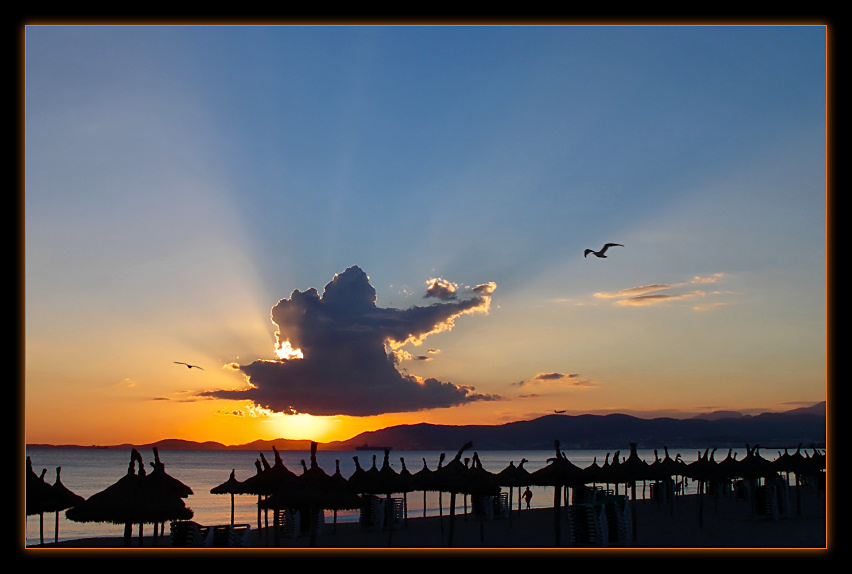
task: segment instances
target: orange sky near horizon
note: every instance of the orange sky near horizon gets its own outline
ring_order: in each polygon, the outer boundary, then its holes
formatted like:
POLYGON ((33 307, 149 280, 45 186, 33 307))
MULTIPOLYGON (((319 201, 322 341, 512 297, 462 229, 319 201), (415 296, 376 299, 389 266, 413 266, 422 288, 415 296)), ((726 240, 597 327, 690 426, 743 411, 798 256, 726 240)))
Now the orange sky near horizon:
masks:
POLYGON ((499 425, 555 412, 686 417, 711 411, 780 412, 825 401, 828 395, 828 27, 823 25, 665 26, 80 26, 29 25, 24 28, 24 242, 22 429, 25 442, 59 444, 145 444, 171 438, 230 445, 281 438, 333 442, 398 424, 499 425), (276 350, 287 341, 304 353, 302 358, 277 362, 276 350), (583 254, 610 242, 619 243, 602 258, 583 254))

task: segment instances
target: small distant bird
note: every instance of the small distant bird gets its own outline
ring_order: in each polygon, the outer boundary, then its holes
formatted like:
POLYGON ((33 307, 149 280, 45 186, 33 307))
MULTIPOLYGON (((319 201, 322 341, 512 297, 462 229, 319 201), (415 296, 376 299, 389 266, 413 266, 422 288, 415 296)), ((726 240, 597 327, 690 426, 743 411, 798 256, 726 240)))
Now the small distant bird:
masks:
POLYGON ((187 366, 188 369, 196 368, 201 370, 205 370, 202 367, 183 362, 179 362, 175 361, 174 363, 177 364, 181 364, 187 366))
POLYGON ((600 258, 606 258, 605 252, 611 247, 618 246, 623 246, 622 244, 608 243, 603 246, 603 248, 599 251, 595 251, 591 249, 586 249, 584 252, 584 258, 591 253, 600 258))

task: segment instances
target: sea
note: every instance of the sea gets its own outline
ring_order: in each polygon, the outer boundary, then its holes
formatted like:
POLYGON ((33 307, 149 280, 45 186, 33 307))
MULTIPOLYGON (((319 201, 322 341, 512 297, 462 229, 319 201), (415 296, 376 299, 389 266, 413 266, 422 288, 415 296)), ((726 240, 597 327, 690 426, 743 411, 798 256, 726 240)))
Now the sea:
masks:
MULTIPOLYGON (((233 469, 237 480, 242 481, 256 474, 255 462, 260 460, 260 452, 229 450, 159 450, 159 457, 167 473, 190 487, 194 491, 184 502, 194 513, 193 520, 204 525, 230 524, 231 518, 231 496, 227 494, 211 494, 210 490, 228 479, 233 469)), ((130 449, 110 448, 80 448, 26 447, 26 455, 31 459, 34 472, 39 475, 46 468, 45 481, 53 485, 56 478, 56 467, 61 467, 60 479, 65 487, 85 498, 110 486, 126 474, 130 460, 130 449)), ((108 523, 80 523, 69 520, 63 512, 26 516, 26 546, 39 544, 43 533, 45 543, 90 537, 123 536, 125 526, 108 523)), ((531 472, 546 467, 555 450, 506 450, 476 451, 484 470, 496 473, 513 463, 516 467, 525 458, 524 468, 531 472)), ((338 463, 342 475, 348 478, 356 469, 355 456, 362 468, 368 470, 374 463, 380 468, 384 458, 384 451, 322 451, 317 451, 317 463, 329 475, 333 474, 338 463)), ((448 451, 390 450, 389 465, 398 473, 404 466, 412 475, 425 466, 435 471, 443 451, 447 463, 457 453, 448 451)), ((449 515, 450 494, 418 491, 405 494, 408 517, 449 515)), ((234 521, 238 524, 248 524, 255 528, 258 523, 257 495, 234 495, 234 521)), ((563 450, 565 456, 576 466, 584 468, 596 461, 599 466, 616 455, 614 450, 563 450)), ((302 460, 309 464, 310 453, 305 451, 278 451, 285 466, 298 475, 302 473, 302 460)), ((531 508, 548 508, 553 506, 553 488, 532 486, 531 508)), ((325 511, 325 522, 358 522, 359 510, 346 511, 325 511)), ((672 459, 677 455, 687 464, 696 460, 701 452, 694 449, 668 449, 672 459)), ((649 464, 655 461, 655 449, 639 449, 636 453, 649 464)), ((153 450, 139 449, 148 472, 152 471, 153 450)), ((650 485, 637 482, 637 499, 650 498, 650 485)), ((456 513, 460 514, 470 508, 470 501, 459 495, 456 501, 456 513)), ((762 458, 774 460, 783 450, 760 449, 762 458)), ((697 486, 693 481, 684 481, 683 494, 695 494, 697 486)), ((728 448, 717 450, 714 457, 718 463, 728 455, 728 448)), ((516 487, 512 493, 512 508, 517 510, 520 493, 516 487)), ((746 454, 745 448, 732 450, 740 461, 746 454)), ((263 452, 270 465, 274 463, 274 452, 263 452)), ((152 534, 153 525, 143 525, 143 535, 152 534)), ((630 454, 628 448, 618 452, 621 460, 630 454)), ((474 451, 465 451, 462 458, 471 458, 474 451)), ((657 449, 658 458, 664 458, 663 449, 657 449)), ((138 535, 138 525, 133 526, 133 535, 138 535)))

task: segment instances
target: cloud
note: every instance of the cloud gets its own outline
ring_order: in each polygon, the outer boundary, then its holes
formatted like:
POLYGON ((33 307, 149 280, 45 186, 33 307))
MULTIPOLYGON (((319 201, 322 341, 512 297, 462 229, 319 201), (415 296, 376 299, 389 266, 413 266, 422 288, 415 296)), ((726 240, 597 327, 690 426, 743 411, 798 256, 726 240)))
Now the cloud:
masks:
MULTIPOLYGON (((704 298, 709 294, 702 290, 695 289, 690 291, 667 293, 693 285, 698 285, 715 283, 724 277, 725 273, 716 273, 709 276, 695 276, 691 280, 672 284, 654 284, 634 287, 614 292, 597 292, 593 296, 600 299, 615 299, 614 304, 620 306, 649 306, 669 302, 686 300, 696 298, 704 298)), ((697 311, 705 311, 723 305, 723 303, 714 302, 695 306, 692 308, 697 311)), ((711 295, 719 295, 720 291, 713 291, 711 295)))
POLYGON ((588 386, 592 384, 588 379, 581 378, 579 374, 575 373, 564 373, 554 372, 544 373, 538 373, 538 374, 531 378, 514 384, 514 385, 524 387, 546 384, 558 384, 570 386, 588 386))
POLYGON ((427 281, 427 291, 423 298, 428 298, 432 297, 447 301, 454 300, 456 299, 456 294, 458 289, 458 285, 439 278, 432 278, 427 281))
POLYGON ((419 345, 431 334, 452 329, 457 318, 470 313, 487 313, 496 284, 489 283, 462 290, 452 283, 439 279, 427 281, 427 296, 443 301, 427 306, 416 306, 406 309, 380 308, 376 306, 376 293, 364 271, 355 265, 338 274, 325 286, 322 297, 314 287, 304 292, 295 289, 289 299, 282 299, 272 308, 271 319, 278 326, 275 349, 286 348, 299 352, 274 360, 258 360, 239 367, 249 385, 246 389, 205 391, 204 395, 224 399, 247 399, 260 406, 274 411, 327 415, 371 416, 385 413, 414 411, 454 406, 476 401, 500 399, 495 396, 476 393, 474 388, 400 373, 395 367, 400 361, 411 359, 410 353, 397 351, 408 343, 419 345))

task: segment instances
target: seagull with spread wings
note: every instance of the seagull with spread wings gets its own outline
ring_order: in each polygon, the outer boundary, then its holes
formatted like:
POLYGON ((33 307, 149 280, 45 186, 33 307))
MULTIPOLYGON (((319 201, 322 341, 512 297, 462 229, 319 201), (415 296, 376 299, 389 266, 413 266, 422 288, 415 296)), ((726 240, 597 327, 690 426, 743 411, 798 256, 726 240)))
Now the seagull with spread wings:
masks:
POLYGON ((193 365, 188 363, 175 361, 174 363, 177 364, 181 364, 187 366, 188 369, 196 368, 201 370, 205 370, 201 367, 196 365, 193 365))
POLYGON ((600 251, 595 251, 591 249, 586 249, 584 253, 584 258, 591 253, 600 258, 606 258, 605 252, 611 247, 618 246, 623 246, 622 244, 610 243, 606 243, 600 251))

